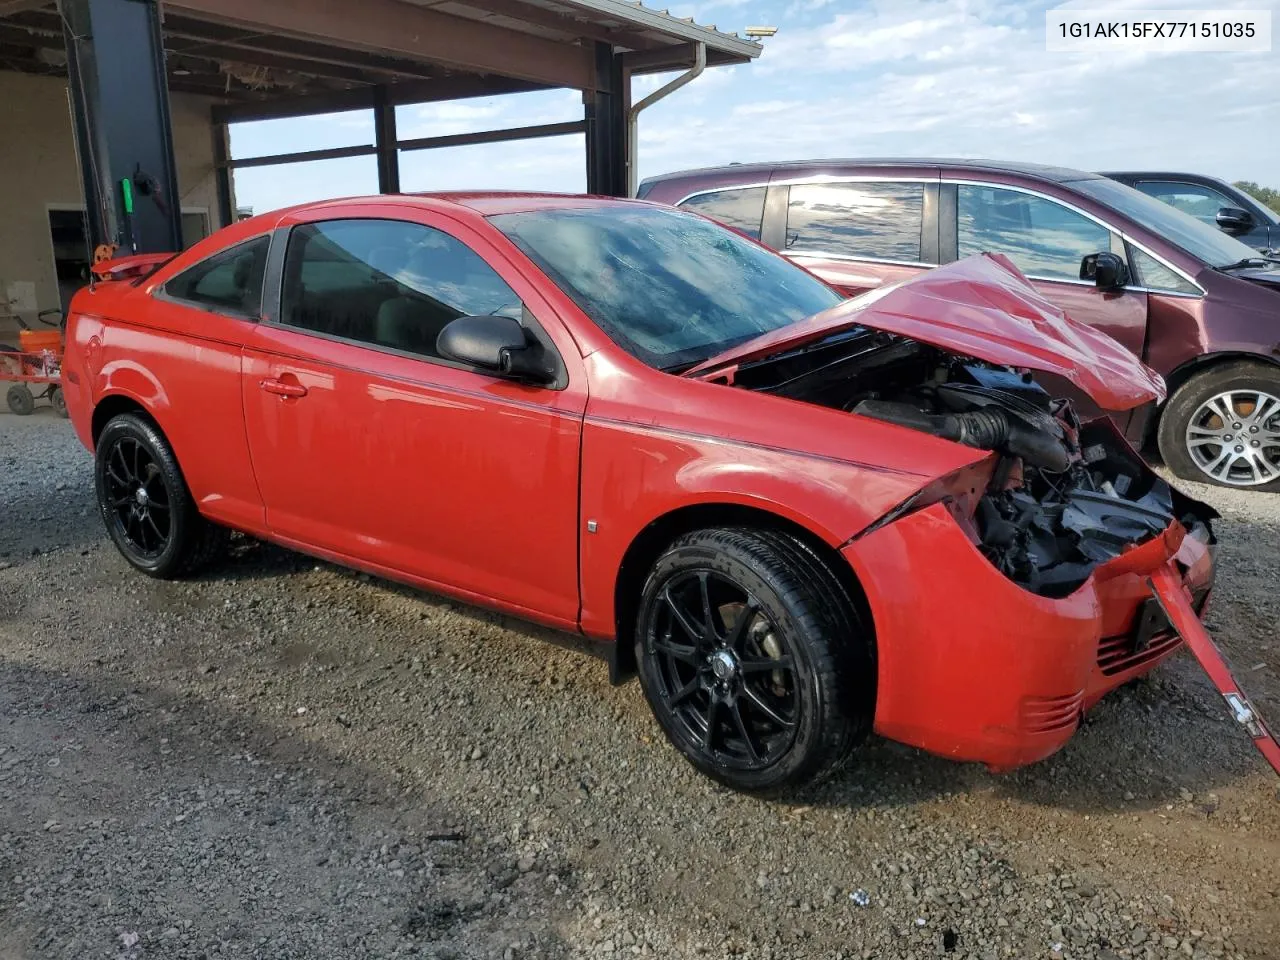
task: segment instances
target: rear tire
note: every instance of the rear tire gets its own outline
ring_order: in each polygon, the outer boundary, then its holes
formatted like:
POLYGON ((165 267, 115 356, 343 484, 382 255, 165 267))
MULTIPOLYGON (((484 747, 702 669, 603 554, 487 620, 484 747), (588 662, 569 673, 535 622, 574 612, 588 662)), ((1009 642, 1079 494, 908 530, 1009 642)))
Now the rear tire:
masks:
POLYGON ((23 382, 9 386, 6 396, 7 405, 12 413, 19 416, 31 415, 35 405, 33 392, 23 382))
POLYGON ((770 795, 832 774, 869 730, 874 707, 873 645, 842 585, 821 559, 796 539, 781 533, 744 528, 698 530, 678 538, 657 561, 644 586, 638 612, 636 657, 642 688, 669 741, 701 772, 735 790, 770 795))
POLYGON ((137 569, 150 576, 167 579, 190 575, 220 555, 230 535, 200 515, 168 442, 154 424, 138 414, 126 413, 112 418, 100 433, 95 456, 95 485, 101 514, 109 535, 125 559, 137 569))
POLYGON ((1173 394, 1160 418, 1157 441, 1162 458, 1173 473, 1182 479, 1236 488, 1275 492, 1280 491, 1280 367, 1265 363, 1242 361, 1218 365, 1190 379, 1173 394))

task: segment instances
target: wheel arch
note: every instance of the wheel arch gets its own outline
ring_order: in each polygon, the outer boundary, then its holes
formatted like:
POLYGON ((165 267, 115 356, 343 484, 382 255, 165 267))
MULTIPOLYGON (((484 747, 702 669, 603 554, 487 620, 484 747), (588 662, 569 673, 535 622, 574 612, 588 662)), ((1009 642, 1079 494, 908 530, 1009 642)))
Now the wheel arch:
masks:
POLYGON ((90 426, 91 439, 95 450, 103 429, 112 418, 125 413, 132 413, 140 415, 152 424, 163 436, 164 430, 148 407, 135 397, 125 393, 111 393, 99 399, 92 412, 90 426))
POLYGON ((858 619, 866 625, 873 645, 875 636, 874 621, 869 603, 855 572, 834 547, 816 532, 792 519, 760 507, 725 501, 697 503, 676 508, 652 520, 630 542, 619 566, 614 588, 614 616, 615 638, 610 659, 610 675, 613 682, 620 683, 635 673, 634 627, 641 591, 651 568, 661 554, 675 539, 694 530, 719 527, 747 527, 785 534, 804 544, 828 567, 845 591, 858 619))
POLYGON ((1198 356, 1180 365, 1165 378, 1167 389, 1170 396, 1193 377, 1210 369, 1230 363, 1248 361, 1269 365, 1280 371, 1280 357, 1274 357, 1259 353, 1243 351, 1224 351, 1198 356))
POLYGON ((1178 390, 1195 377, 1231 363, 1246 362, 1253 362, 1273 367, 1280 373, 1280 357, 1274 357, 1260 353, 1244 351, 1222 351, 1197 356, 1177 367, 1164 378, 1167 390, 1166 400, 1160 405, 1156 416, 1151 417, 1146 429, 1146 434, 1143 438, 1144 447, 1154 441, 1158 433, 1160 421, 1170 401, 1178 390))

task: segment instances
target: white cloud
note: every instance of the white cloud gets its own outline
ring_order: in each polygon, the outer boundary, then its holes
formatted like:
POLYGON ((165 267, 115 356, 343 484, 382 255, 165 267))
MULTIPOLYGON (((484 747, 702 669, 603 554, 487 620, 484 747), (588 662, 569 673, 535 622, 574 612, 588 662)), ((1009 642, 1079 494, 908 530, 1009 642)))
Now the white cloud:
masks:
POLYGON ((585 190, 585 148, 582 134, 561 137, 497 144, 487 144, 403 153, 400 162, 401 184, 404 191, 485 190, 499 186, 504 189, 538 191, 545 190, 580 192, 585 190))
POLYGON ((758 64, 746 69, 731 106, 690 117, 674 102, 658 105, 643 121, 641 147, 642 174, 731 161, 880 155, 985 157, 1032 160, 1087 168, 1180 167, 1272 183, 1280 178, 1273 163, 1280 141, 1280 61, 1274 54, 1153 54, 1119 51, 1090 55, 1045 52, 1043 10, 1001 0, 963 2, 877 2, 829 16, 820 26, 780 31, 758 64))
POLYGON ((582 115, 582 97, 579 91, 554 90, 415 105, 400 108, 398 114, 398 134, 403 139, 466 133, 520 126, 526 126, 580 119, 582 115))
POLYGON ((750 102, 733 107, 732 116, 737 117, 757 117, 783 115, 801 109, 805 106, 804 101, 788 100, 768 100, 770 101, 750 102))
POLYGON ((422 104, 411 108, 417 119, 428 122, 466 122, 493 117, 501 113, 503 109, 503 104, 492 101, 471 102, 463 101, 422 104))

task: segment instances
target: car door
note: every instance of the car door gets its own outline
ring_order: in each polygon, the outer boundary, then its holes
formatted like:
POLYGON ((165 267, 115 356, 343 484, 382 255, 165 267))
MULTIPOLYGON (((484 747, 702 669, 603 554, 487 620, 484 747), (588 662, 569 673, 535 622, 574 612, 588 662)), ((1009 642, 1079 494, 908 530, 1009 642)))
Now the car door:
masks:
POLYGON ((964 182, 943 185, 944 193, 955 190, 955 257, 960 258, 983 252, 1004 254, 1024 273, 1040 293, 1074 319, 1101 329, 1139 356, 1144 357, 1148 316, 1147 294, 1135 282, 1120 290, 1099 290, 1094 282, 1080 279, 1081 260, 1087 255, 1110 251, 1124 259, 1128 255, 1122 238, 1099 220, 1059 200, 1010 185, 964 182))
MULTIPOLYGON (((906 279, 938 264, 936 204, 937 186, 936 175, 931 179, 818 179, 770 186, 771 193, 785 192, 779 203, 771 198, 767 209, 785 211, 785 228, 772 244, 788 257, 851 297, 886 284, 906 279)), ((769 238, 770 216, 765 214, 765 236, 769 238)))
POLYGON ((487 239, 460 222, 426 211, 404 221, 404 208, 369 208, 353 218, 293 224, 272 268, 278 296, 245 355, 244 402, 250 446, 270 529, 277 538, 345 561, 510 608, 546 622, 572 626, 578 613, 576 517, 580 436, 586 395, 580 355, 537 289, 487 239), (505 380, 439 357, 435 345, 440 328, 459 315, 504 312, 539 332, 567 364, 564 382, 548 388, 505 380))

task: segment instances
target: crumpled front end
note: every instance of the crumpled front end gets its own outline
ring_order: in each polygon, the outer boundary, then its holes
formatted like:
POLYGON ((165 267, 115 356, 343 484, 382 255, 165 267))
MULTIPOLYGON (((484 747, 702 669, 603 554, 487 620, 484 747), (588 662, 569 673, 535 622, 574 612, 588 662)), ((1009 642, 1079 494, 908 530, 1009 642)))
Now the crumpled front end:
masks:
POLYGON ((853 539, 844 549, 866 592, 875 621, 879 658, 876 728, 881 734, 943 755, 1008 768, 1035 761, 1059 749, 1076 730, 1084 712, 1109 690, 1155 667, 1182 643, 1153 598, 1148 580, 1154 572, 1173 565, 1200 609, 1213 583, 1213 509, 1180 494, 1150 469, 1106 418, 1080 424, 1068 400, 1051 400, 1032 380, 990 368, 954 363, 949 373, 915 385, 900 377, 892 388, 845 400, 854 412, 993 451, 986 461, 940 481, 888 521, 853 539))
POLYGON ((1059 749, 1077 728, 1082 714, 1110 689, 1155 666, 1181 643, 1153 598, 1148 578, 1171 565, 1201 608, 1213 583, 1213 510, 1178 493, 1152 471, 1106 418, 1082 423, 1070 398, 1050 395, 1034 374, 1047 373, 1071 382, 1105 410, 1129 409, 1164 397, 1165 384, 1134 355, 1104 334, 1072 320, 1042 298, 1006 259, 981 255, 944 267, 743 345, 689 374, 846 412, 862 427, 869 421, 901 428, 895 449, 905 449, 922 434, 984 452, 983 456, 936 478, 862 529, 841 548, 866 594, 874 621, 878 658, 876 728, 881 734, 947 756, 1007 768, 1037 760, 1059 749))
POLYGON ((1152 601, 1148 579, 1153 571, 1172 564, 1202 610, 1214 580, 1214 552, 1207 508, 1174 494, 1176 512, 1156 534, 1116 550, 1114 556, 1094 565, 1073 590, 1038 592, 999 568, 957 520, 954 503, 940 499, 848 543, 843 551, 866 592, 878 639, 878 682, 875 728, 881 735, 954 759, 980 762, 1002 770, 1037 761, 1060 749, 1079 726, 1083 713, 1111 689, 1154 668, 1182 643, 1152 601))

